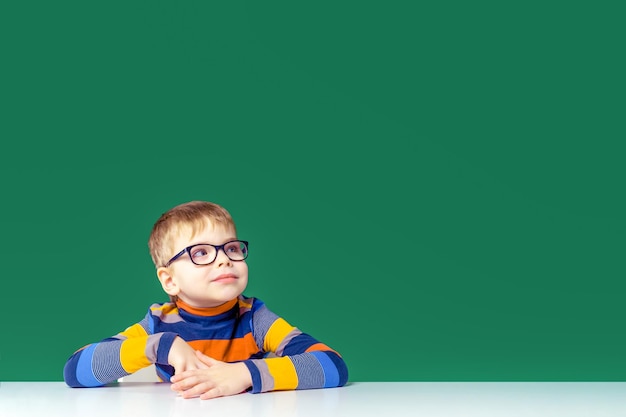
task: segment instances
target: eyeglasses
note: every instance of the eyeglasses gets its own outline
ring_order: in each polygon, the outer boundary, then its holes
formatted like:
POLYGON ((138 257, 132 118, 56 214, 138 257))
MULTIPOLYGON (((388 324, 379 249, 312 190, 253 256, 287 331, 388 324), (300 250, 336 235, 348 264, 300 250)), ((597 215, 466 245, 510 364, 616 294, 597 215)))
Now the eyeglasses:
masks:
POLYGON ((214 262, 220 249, 224 252, 229 259, 233 261, 241 261, 246 259, 248 255, 248 241, 235 240, 227 242, 222 245, 202 244, 191 245, 185 248, 169 260, 164 266, 167 267, 172 263, 186 253, 188 253, 191 261, 197 265, 207 265, 214 262))

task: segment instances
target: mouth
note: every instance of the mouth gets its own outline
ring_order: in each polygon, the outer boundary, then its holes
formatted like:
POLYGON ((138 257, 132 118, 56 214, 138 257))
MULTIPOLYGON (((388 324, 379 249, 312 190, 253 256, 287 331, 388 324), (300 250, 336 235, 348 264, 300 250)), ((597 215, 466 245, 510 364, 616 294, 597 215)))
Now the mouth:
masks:
POLYGON ((236 275, 234 274, 221 274, 212 280, 211 282, 218 283, 227 283, 234 282, 238 279, 236 275))

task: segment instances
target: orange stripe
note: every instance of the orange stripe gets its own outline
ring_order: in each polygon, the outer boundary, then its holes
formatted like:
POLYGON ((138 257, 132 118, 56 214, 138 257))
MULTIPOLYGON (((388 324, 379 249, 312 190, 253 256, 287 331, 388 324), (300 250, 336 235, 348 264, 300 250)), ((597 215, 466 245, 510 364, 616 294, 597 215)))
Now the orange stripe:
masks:
POLYGON ((238 301, 238 299, 234 299, 227 302, 217 307, 203 308, 194 307, 189 305, 182 300, 178 299, 176 302, 179 307, 188 312, 194 315, 201 316, 207 316, 205 317, 215 316, 226 312, 233 308, 238 301))
POLYGON ((335 353, 340 356, 338 352, 335 351, 326 345, 322 343, 317 343, 307 348, 305 352, 320 351, 330 351, 335 353))
POLYGON ((198 350, 208 356, 220 361, 231 362, 245 360, 250 358, 250 356, 260 351, 256 343, 252 334, 248 333, 242 338, 230 340, 199 340, 187 342, 193 349, 198 350))

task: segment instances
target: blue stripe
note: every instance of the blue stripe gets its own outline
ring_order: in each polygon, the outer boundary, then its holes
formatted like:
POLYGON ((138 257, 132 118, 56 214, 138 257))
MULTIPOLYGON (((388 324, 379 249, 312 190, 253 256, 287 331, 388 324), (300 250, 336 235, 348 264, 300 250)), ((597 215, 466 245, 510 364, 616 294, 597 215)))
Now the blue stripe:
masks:
POLYGON ((199 340, 206 340, 209 333, 212 340, 231 340, 245 337, 247 334, 252 332, 251 321, 252 314, 249 312, 244 313, 240 318, 228 312, 232 316, 225 319, 218 316, 214 317, 194 317, 185 312, 181 312, 180 316, 185 320, 173 323, 168 323, 161 321, 159 317, 153 316, 150 318, 152 323, 149 334, 153 334, 165 332, 176 333, 183 336, 187 342, 199 340))
POLYGON ((82 386, 89 387, 93 387, 105 385, 101 381, 96 378, 93 372, 92 367, 92 359, 95 348, 99 344, 95 343, 82 350, 80 357, 78 361, 76 372, 76 376, 78 381, 82 386))
POLYGON ((262 388, 262 382, 261 375, 258 369, 252 360, 247 360, 242 362, 247 366, 252 378, 252 386, 250 390, 251 393, 257 393, 261 392, 262 388))
POLYGON ((303 333, 290 340, 288 344, 284 348, 283 355, 293 355, 302 353, 307 351, 306 350, 310 347, 318 343, 318 340, 309 335, 305 333, 303 333))
POLYGON ((157 354, 156 363, 165 365, 169 365, 168 357, 172 346, 175 339, 178 335, 175 333, 161 333, 161 337, 159 339, 157 350, 157 354))
POLYGON ((335 366, 338 371, 339 375, 339 382, 338 386, 343 386, 347 383, 348 379, 348 371, 347 366, 343 359, 335 352, 326 352, 329 358, 334 362, 335 366))
POLYGON ((174 368, 168 365, 164 365, 156 363, 155 366, 157 374, 160 379, 165 382, 170 382, 170 378, 174 375, 174 368))
POLYGON ((334 362, 329 357, 325 352, 321 351, 314 351, 309 353, 315 356, 320 363, 324 372, 325 379, 324 384, 324 388, 334 387, 338 386, 340 381, 339 374, 334 362))
POLYGON ((76 376, 75 372, 77 363, 79 359, 81 352, 76 352, 71 356, 67 362, 64 367, 64 379, 67 385, 73 388, 78 388, 82 387, 76 376))

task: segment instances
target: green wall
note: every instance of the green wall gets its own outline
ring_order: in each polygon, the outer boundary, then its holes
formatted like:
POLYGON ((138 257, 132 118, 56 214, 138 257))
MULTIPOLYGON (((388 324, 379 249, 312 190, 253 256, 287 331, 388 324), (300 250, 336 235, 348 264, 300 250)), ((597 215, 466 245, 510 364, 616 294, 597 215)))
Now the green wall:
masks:
POLYGON ((0 380, 61 380, 64 362, 76 348, 114 334, 142 318, 151 303, 165 301, 148 254, 147 239, 154 220, 173 205, 196 199, 215 201, 230 209, 242 237, 251 241, 249 296, 261 297, 276 313, 340 351, 349 365, 352 380, 626 380, 625 283, 625 112, 624 7, 614 2, 397 2, 383 2, 127 1, 9 2, 0 6, 0 111, 2 314, 0 338, 0 380))

